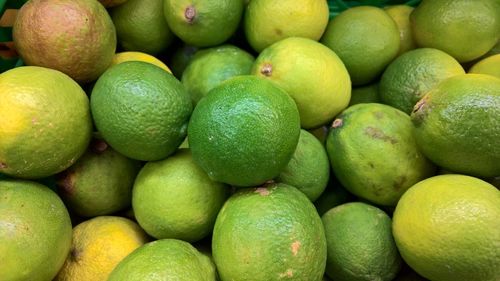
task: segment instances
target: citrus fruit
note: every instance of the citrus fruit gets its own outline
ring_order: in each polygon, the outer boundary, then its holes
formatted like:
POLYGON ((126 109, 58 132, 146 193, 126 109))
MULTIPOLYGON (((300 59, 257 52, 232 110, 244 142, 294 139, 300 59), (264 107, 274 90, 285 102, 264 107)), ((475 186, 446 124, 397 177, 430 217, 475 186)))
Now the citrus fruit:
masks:
POLYGON ((256 281, 279 280, 299 280, 320 281, 324 273, 326 258, 326 244, 323 226, 320 218, 311 202, 303 193, 291 186, 279 183, 266 185, 261 187, 240 189, 226 201, 217 218, 214 229, 212 241, 212 248, 214 260, 222 280, 256 281))
POLYGON ((203 170, 195 164, 188 149, 180 149, 177 153, 162 161, 150 162, 145 165, 139 173, 134 184, 132 202, 136 219, 146 232, 157 239, 174 238, 190 242, 194 242, 203 238, 211 232, 217 215, 226 198, 227 188, 224 184, 212 181, 203 170))
POLYGON ((118 41, 122 48, 127 51, 137 51, 155 55, 165 50, 170 45, 174 38, 174 36, 169 27, 162 13, 163 4, 163 0, 127 0, 127 2, 114 8, 110 9, 110 14, 116 29, 118 41))
POLYGON ((50 280, 57 274, 70 250, 71 242, 71 223, 69 215, 63 203, 55 193, 45 186, 34 182, 15 180, 1 180, 0 185, 0 258, 1 262, 0 273, 1 279, 6 281, 15 280, 45 281, 50 280))
POLYGON ((392 18, 383 10, 379 8, 370 6, 360 6, 347 9, 330 21, 322 38, 321 42, 334 51, 340 58, 345 65, 349 73, 353 85, 357 86, 373 82, 383 71, 388 64, 397 56, 400 46, 400 39, 398 27, 392 18))
POLYGON ((67 75, 55 70, 33 66, 17 67, 0 75, 0 115, 2 116, 0 124, 0 173, 22 178, 42 178, 59 172, 71 166, 84 152, 91 138, 92 128, 88 99, 81 87, 67 75))
POLYGON ((261 184, 277 176, 288 163, 292 157, 298 142, 300 131, 300 118, 296 105, 286 92, 271 82, 257 76, 238 76, 225 81, 213 89, 203 98, 197 104, 190 119, 188 129, 189 145, 195 162, 214 180, 238 186, 253 186, 261 184))
POLYGON ((442 0, 438 1, 428 0, 424 0, 415 8, 410 17, 414 38, 418 46, 434 48, 442 50, 455 58, 460 62, 467 62, 477 58, 483 55, 491 49, 498 41, 500 37, 500 4, 495 0, 478 0, 474 1, 466 0, 442 0))
POLYGON ((111 66, 114 65, 124 62, 129 61, 138 61, 147 62, 157 66, 161 68, 170 73, 172 73, 170 69, 160 60, 151 55, 145 53, 139 52, 127 51, 129 52, 124 52, 116 53, 114 57, 113 58, 111 66))
POLYGON ((190 95, 194 105, 213 88, 231 77, 250 74, 251 69, 254 62, 254 57, 247 52, 233 45, 223 45, 217 47, 201 50, 196 53, 189 64, 184 71, 182 75, 182 82, 190 95))
POLYGON ((109 277, 108 281, 125 281, 148 280, 167 280, 190 281, 216 281, 215 272, 204 256, 199 252, 190 244, 184 241, 173 239, 164 239, 148 243, 137 249, 118 264, 109 277))
POLYGON ((319 127, 330 121, 349 104, 351 88, 349 75, 344 65, 337 55, 322 44, 307 38, 291 37, 280 41, 265 49, 257 58, 252 70, 253 74, 270 80, 274 82, 285 90, 295 101, 299 110, 302 127, 307 129, 319 127))
POLYGON ((451 56, 440 50, 429 48, 422 48, 409 51, 396 58, 386 69, 383 74, 380 81, 379 91, 382 102, 392 106, 410 115, 415 104, 430 90, 436 86, 442 81, 453 76, 466 73, 461 65, 451 56))
POLYGON ((110 64, 116 48, 116 35, 114 26, 105 8, 96 0, 83 0, 79 1, 65 0, 30 0, 20 9, 13 27, 13 37, 16 49, 26 65, 40 66, 59 70, 79 82, 90 82, 95 80, 107 69, 110 64))
POLYGON ((242 17, 244 8, 243 1, 239 0, 235 1, 220 1, 198 0, 165 0, 163 8, 164 16, 172 31, 184 42, 190 45, 201 47, 205 47, 218 45, 226 41, 236 30, 242 17))
POLYGON ((248 3, 245 11, 244 22, 244 29, 247 40, 254 50, 260 52, 274 43, 288 37, 303 37, 318 41, 321 37, 328 23, 329 11, 328 5, 326 1, 306 0, 287 0, 277 1, 253 0, 248 3))
POLYGON ((180 82, 172 75, 149 63, 134 61, 130 61, 113 66, 100 77, 94 87, 90 98, 92 115, 97 129, 102 135, 104 139, 113 149, 126 156, 133 159, 150 161, 162 159, 173 153, 186 136, 187 127, 192 108, 189 96, 180 82))
POLYGON ((413 37, 410 21, 410 15, 414 8, 410 6, 406 5, 394 5, 390 6, 386 6, 385 10, 390 17, 394 20, 398 28, 400 37, 400 46, 399 50, 398 55, 402 54, 417 47, 413 37))
POLYGON ((127 158, 112 149, 104 142, 100 140, 94 140, 85 154, 73 165, 58 175, 57 180, 58 193, 71 211, 79 216, 88 217, 111 214, 129 207, 131 203, 132 188, 139 166, 137 162, 127 158))
POLYGON ((125 218, 113 216, 100 216, 83 222, 74 227, 73 232, 71 250, 63 266, 54 281, 86 281, 90 280, 97 281, 106 281, 108 276, 118 263, 133 251, 148 241, 148 237, 140 227, 134 222, 125 218))
POLYGON ((326 142, 327 151, 333 171, 340 183, 351 193, 376 204, 388 206, 394 206, 405 191, 415 183, 434 174, 434 167, 418 149, 413 133, 413 126, 409 116, 398 110, 386 105, 374 103, 352 105, 340 114, 333 123, 326 142))
POLYGON ((314 136, 310 133, 304 130, 301 130, 298 143, 295 151, 290 161, 275 180, 295 187, 305 194, 312 202, 318 198, 325 189, 328 183, 330 172, 330 167, 328 157, 325 149, 322 143, 314 136))
POLYGON ((493 186, 479 179, 462 175, 440 175, 422 181, 414 185, 403 195, 396 208, 393 219, 393 232, 397 246, 404 260, 418 273, 427 279, 447 281, 452 280, 488 281, 498 280, 500 276, 500 257, 498 253, 498 246, 500 242, 500 230, 498 226, 498 219, 500 215, 500 192, 493 186))
POLYGON ((369 281, 373 280, 390 281, 394 279, 401 267, 401 258, 396 247, 392 233, 391 220, 389 216, 381 210, 373 206, 359 202, 353 202, 340 205, 326 212, 321 218, 324 225, 327 244, 327 256, 326 271, 327 275, 339 281, 369 281))
POLYGON ((483 59, 475 64, 469 69, 468 73, 485 74, 491 75, 500 78, 500 54, 498 54, 483 59))
POLYGON ((420 149, 428 158, 439 166, 450 171, 484 177, 496 176, 500 174, 500 131, 498 124, 498 116, 500 116, 500 79, 489 75, 481 74, 464 74, 452 77, 442 82, 421 99, 415 106, 412 117, 415 129, 415 138, 420 149))
POLYGON ((351 94, 351 98, 349 102, 349 106, 350 106, 361 103, 380 103, 379 84, 380 83, 376 83, 365 86, 357 87, 353 88, 351 94))

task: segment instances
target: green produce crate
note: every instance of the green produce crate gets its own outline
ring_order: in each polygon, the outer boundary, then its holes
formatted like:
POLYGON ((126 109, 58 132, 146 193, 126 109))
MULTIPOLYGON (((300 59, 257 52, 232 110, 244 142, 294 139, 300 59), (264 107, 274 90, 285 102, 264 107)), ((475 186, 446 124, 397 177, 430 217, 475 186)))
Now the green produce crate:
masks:
POLYGON ((328 3, 330 11, 330 18, 332 18, 348 8, 363 5, 367 5, 380 7, 384 7, 390 5, 399 5, 403 4, 415 7, 422 1, 420 0, 363 0, 355 1, 341 0, 328 0, 328 3))
POLYGON ((12 41, 12 26, 16 17, 17 11, 27 0, 0 0, 0 73, 12 68, 18 66, 22 65, 22 61, 15 50, 14 45, 12 41))

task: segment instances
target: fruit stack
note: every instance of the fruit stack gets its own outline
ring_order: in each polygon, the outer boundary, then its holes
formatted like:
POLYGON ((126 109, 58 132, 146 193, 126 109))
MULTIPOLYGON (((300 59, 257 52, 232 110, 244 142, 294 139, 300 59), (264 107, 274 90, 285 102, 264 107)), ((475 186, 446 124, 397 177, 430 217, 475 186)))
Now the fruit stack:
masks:
POLYGON ((129 281, 170 280, 195 281, 262 281, 285 280, 310 281, 387 281, 394 280, 469 281, 499 281, 500 277, 500 4, 498 0, 425 0, 421 1, 231 0, 28 0, 15 2, 10 13, 13 42, 5 46, 16 50, 26 66, 6 67, 0 76, 0 281, 129 281))

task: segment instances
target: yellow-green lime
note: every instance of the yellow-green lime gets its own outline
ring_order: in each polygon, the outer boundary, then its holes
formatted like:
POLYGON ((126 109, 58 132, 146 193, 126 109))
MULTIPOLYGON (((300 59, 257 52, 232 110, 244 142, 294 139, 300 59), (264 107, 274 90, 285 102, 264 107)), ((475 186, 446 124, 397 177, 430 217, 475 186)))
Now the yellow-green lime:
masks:
POLYGON ((483 59, 475 64, 469 69, 468 73, 485 74, 491 75, 500 78, 500 54, 497 54, 483 59))
POLYGON ((266 79, 248 75, 231 78, 213 89, 205 97, 200 100, 194 110, 190 120, 188 129, 189 145, 196 163, 214 180, 238 186, 256 186, 274 178, 283 170, 292 157, 298 142, 300 131, 300 119, 298 110, 292 98, 282 89, 266 79))
POLYGON ((420 275, 431 280, 449 281, 458 280, 481 281, 494 281, 500 278, 500 257, 498 253, 498 246, 500 242, 500 228, 498 228, 498 220, 500 216, 500 192, 493 186, 479 179, 457 174, 436 176, 422 181, 413 186, 403 195, 396 208, 393 218, 393 232, 397 246, 404 260, 420 275))
POLYGON ((498 116, 500 116, 500 79, 489 75, 481 74, 465 74, 452 77, 442 82, 422 98, 415 106, 412 116, 412 120, 414 124, 414 135, 420 150, 432 161, 439 166, 447 170, 480 177, 491 177, 500 175, 500 129, 498 125, 498 116))
POLYGON ((169 27, 163 15, 163 0, 128 0, 123 4, 110 9, 110 14, 116 29, 118 41, 122 48, 127 51, 137 51, 155 55, 165 50, 170 45, 174 38, 174 36, 169 27))
POLYGON ((129 61, 141 61, 150 63, 159 67, 170 73, 172 73, 171 71, 162 61, 151 55, 144 53, 140 52, 129 51, 125 52, 116 53, 112 61, 111 66, 124 62, 129 61))
POLYGON ((57 181, 58 193, 61 197, 69 209, 75 214, 84 217, 92 217, 102 215, 108 215, 122 210, 130 206, 131 202, 132 188, 135 178, 139 169, 139 163, 126 157, 115 151, 104 142, 100 140, 94 140, 90 145, 86 153, 78 159, 76 163, 61 173, 57 175, 57 181))
POLYGON ((272 44, 288 37, 303 37, 318 41, 321 37, 328 23, 329 11, 328 5, 326 1, 309 0, 283 0, 279 1, 253 0, 246 6, 244 21, 244 29, 247 40, 255 51, 260 52, 272 44))
POLYGON ((119 262, 137 248, 148 242, 149 239, 145 232, 134 222, 125 218, 114 216, 100 216, 83 222, 74 227, 73 232, 71 250, 63 266, 54 280, 55 281, 106 281, 109 275, 119 262))
POLYGON ((25 66, 9 70, 0 75, 0 115, 2 116, 0 124, 0 173, 22 178, 43 178, 62 171, 72 165, 85 151, 90 141, 92 130, 92 122, 90 114, 88 97, 79 85, 67 75, 59 71, 46 68, 31 66, 25 66))
POLYGON ((351 98, 349 102, 349 106, 350 106, 361 103, 380 103, 379 84, 380 83, 374 83, 366 86, 354 87, 352 90, 351 94, 351 98))
POLYGON ((392 235, 392 222, 389 216, 381 210, 373 206, 358 201, 341 205, 331 209, 322 216, 322 221, 324 225, 327 244, 327 256, 326 272, 329 277, 339 281, 370 281, 374 280, 391 281, 395 278, 401 267, 401 259, 392 235))
POLYGON ((231 77, 250 74, 251 69, 254 62, 254 57, 247 52, 233 45, 224 45, 216 47, 201 50, 196 53, 189 64, 183 72, 181 81, 190 95, 194 105, 213 88, 231 77))
POLYGON ((386 105, 374 103, 365 103, 351 106, 340 114, 333 123, 326 144, 327 151, 333 171, 339 181, 349 192, 373 203, 386 206, 395 206, 402 194, 413 184, 434 174, 434 165, 420 152, 413 134, 413 126, 409 116, 401 111, 386 105))
POLYGON ((286 91, 295 101, 299 110, 302 127, 306 129, 317 128, 329 122, 348 105, 351 94, 351 82, 347 71, 343 63, 335 53, 323 45, 311 39, 295 37, 290 37, 277 42, 267 48, 258 55, 252 70, 252 74, 271 80, 286 91))
POLYGON ((13 281, 21 280, 40 281, 52 280, 62 266, 70 251, 72 226, 69 215, 63 203, 57 195, 46 186, 34 182, 15 180, 1 180, 0 185, 0 258, 1 263, 0 270, 0 280, 13 281))
POLYGON ((242 17, 244 9, 244 4, 242 0, 228 0, 222 1, 200 0, 165 0, 163 7, 164 16, 173 33, 179 37, 185 43, 193 46, 202 47, 216 46, 226 41, 237 29, 242 17))
POLYGON ((133 190, 132 204, 137 221, 146 232, 157 239, 174 238, 190 242, 198 241, 211 233, 217 215, 225 200, 228 189, 224 184, 212 181, 204 171, 195 164, 188 149, 180 149, 177 153, 162 161, 150 162, 143 167, 136 178, 133 190))
POLYGON ((96 128, 102 135, 105 141, 114 149, 120 153, 132 159, 152 161, 162 159, 173 153, 185 138, 189 119, 192 109, 191 101, 186 91, 180 82, 172 75, 160 68, 149 63, 136 61, 130 61, 115 65, 106 71, 97 81, 92 91, 91 99, 91 110, 96 128))
POLYGON ((321 40, 321 42, 333 50, 340 58, 349 72, 352 83, 357 86, 373 82, 383 71, 388 64, 397 56, 400 46, 400 37, 398 27, 394 21, 383 9, 370 6, 361 6, 350 8, 341 13, 330 21, 326 30, 321 40))
POLYGON ((326 244, 324 230, 321 220, 313 205, 305 195, 294 187, 280 183, 261 186, 262 187, 240 189, 227 200, 217 218, 213 233, 212 244, 213 257, 222 281, 223 280, 256 281, 281 280, 310 281, 318 281, 322 279, 325 268, 326 256, 326 244))
POLYGON ((330 172, 330 167, 328 157, 324 146, 315 136, 305 130, 301 130, 298 144, 294 153, 290 161, 275 180, 295 187, 302 192, 313 202, 323 193, 328 183, 330 172))
POLYGON ((386 6, 385 10, 389 15, 395 22, 398 28, 400 37, 400 46, 399 50, 398 55, 400 55, 405 52, 416 48, 416 44, 414 40, 410 22, 410 15, 414 8, 410 6, 406 5, 395 5, 391 6, 386 6))
POLYGON ((188 281, 216 281, 216 275, 211 264, 207 262, 206 257, 201 254, 197 249, 187 242, 174 239, 164 239, 148 243, 137 249, 120 262, 110 275, 108 281, 126 281, 149 280, 165 280, 188 281))
POLYGON ((438 49, 426 48, 419 48, 405 53, 396 58, 387 68, 382 75, 379 86, 379 92, 382 102, 398 109, 408 114, 412 112, 414 105, 429 91, 435 87, 444 80, 455 75, 464 74, 465 72, 461 65, 453 57, 438 49))
POLYGON ((418 46, 434 48, 442 50, 455 58, 461 63, 471 61, 483 55, 491 49, 498 41, 500 37, 500 3, 496 0, 477 0, 473 1, 467 0, 424 0, 415 8, 410 17, 414 38, 418 46))

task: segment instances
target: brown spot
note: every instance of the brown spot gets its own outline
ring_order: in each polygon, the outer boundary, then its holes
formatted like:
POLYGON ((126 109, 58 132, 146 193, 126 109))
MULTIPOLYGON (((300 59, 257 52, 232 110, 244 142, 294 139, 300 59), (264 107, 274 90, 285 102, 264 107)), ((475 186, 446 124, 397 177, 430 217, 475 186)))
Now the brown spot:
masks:
POLYGON ((372 162, 368 162, 368 166, 369 164, 370 168, 374 169, 372 168, 375 168, 374 164, 372 162))
POLYGON ((69 257, 71 261, 78 262, 80 260, 81 252, 78 250, 74 248, 71 248, 69 257))
POLYGON ((194 21, 196 17, 196 9, 191 5, 185 9, 184 15, 186 20, 189 24, 193 24, 194 21))
POLYGON ((287 278, 293 277, 293 273, 292 269, 287 269, 284 273, 280 273, 279 276, 280 278, 289 277, 287 278))
POLYGON ((264 187, 258 187, 260 188, 256 188, 254 192, 257 193, 258 193, 263 196, 266 196, 270 194, 270 190, 269 192, 268 188, 264 187))
POLYGON ((108 148, 108 144, 104 141, 103 140, 93 139, 90 145, 90 150, 95 153, 98 154, 100 154, 104 152, 108 148))
POLYGON ((331 127, 335 129, 336 128, 341 127, 343 124, 343 120, 341 119, 335 119, 332 124, 331 127))
POLYGON ((281 29, 276 28, 275 31, 275 33, 279 36, 283 35, 283 33, 281 29))
POLYGON ((57 175, 57 179, 56 184, 58 188, 59 191, 65 196, 70 196, 74 193, 75 189, 74 182, 74 172, 70 170, 67 170, 57 175))
POLYGON ((294 241, 291 245, 292 254, 295 256, 297 255, 301 245, 300 241, 294 241))
POLYGON ((384 141, 389 142, 392 144, 396 144, 398 141, 394 138, 390 136, 388 136, 382 131, 380 129, 369 126, 365 128, 365 134, 366 134, 372 138, 377 139, 383 140, 384 141))
POLYGON ((267 63, 263 65, 261 70, 261 74, 262 74, 267 77, 271 76, 272 74, 273 68, 272 70, 272 65, 268 63, 267 63))
POLYGON ((421 99, 420 101, 416 103, 413 109, 412 113, 416 113, 420 111, 425 105, 426 103, 426 99, 421 99))
POLYGON ((8 167, 6 163, 2 162, 0 162, 0 169, 6 169, 8 167))
POLYGON ((400 190, 405 184, 407 179, 406 176, 401 176, 396 179, 396 180, 393 184, 394 189, 396 190, 400 190))

